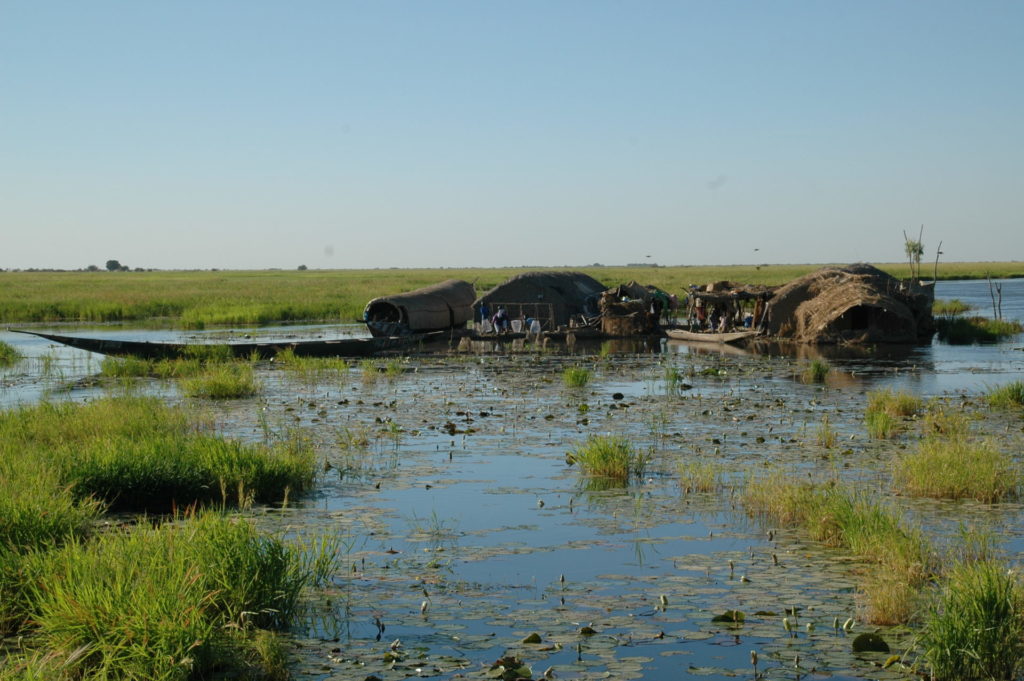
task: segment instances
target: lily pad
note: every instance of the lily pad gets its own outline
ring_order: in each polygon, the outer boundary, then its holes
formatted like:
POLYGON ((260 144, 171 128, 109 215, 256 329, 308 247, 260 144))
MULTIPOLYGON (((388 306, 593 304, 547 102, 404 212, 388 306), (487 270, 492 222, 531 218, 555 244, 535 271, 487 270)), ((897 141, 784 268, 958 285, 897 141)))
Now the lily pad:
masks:
POLYGON ((882 637, 873 633, 862 633, 855 638, 852 643, 852 648, 854 652, 875 652, 890 653, 890 647, 882 637))
POLYGON ((728 610, 720 614, 713 617, 711 622, 721 623, 742 624, 745 620, 745 613, 738 610, 728 610))

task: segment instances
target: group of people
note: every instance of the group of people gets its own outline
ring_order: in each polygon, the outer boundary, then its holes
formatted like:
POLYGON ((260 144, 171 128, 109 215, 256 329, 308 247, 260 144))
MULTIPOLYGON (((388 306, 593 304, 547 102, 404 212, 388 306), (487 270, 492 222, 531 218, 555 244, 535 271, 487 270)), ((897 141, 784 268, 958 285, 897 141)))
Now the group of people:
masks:
POLYGON ((713 305, 704 305, 700 297, 695 299, 692 311, 691 322, 695 319, 697 328, 709 331, 725 332, 740 327, 748 329, 757 327, 763 317, 764 303, 760 299, 756 301, 753 312, 728 304, 723 306, 713 305))

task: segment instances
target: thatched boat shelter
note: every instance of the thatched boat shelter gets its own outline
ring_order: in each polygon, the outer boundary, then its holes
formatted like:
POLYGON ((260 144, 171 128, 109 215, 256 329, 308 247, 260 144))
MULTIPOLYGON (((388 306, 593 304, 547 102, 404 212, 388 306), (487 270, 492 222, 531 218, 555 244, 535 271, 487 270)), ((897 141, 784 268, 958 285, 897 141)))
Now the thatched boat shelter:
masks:
POLYGON ((790 282, 775 291, 766 314, 765 329, 770 335, 808 343, 866 342, 871 343, 910 343, 927 340, 934 331, 931 309, 935 288, 930 284, 900 280, 868 264, 860 263, 841 267, 826 267, 790 282))
POLYGON ((368 302, 364 310, 364 320, 373 336, 397 336, 458 328, 473 319, 473 304, 476 294, 473 285, 465 281, 452 279, 431 286, 400 294, 376 298, 368 302))
POLYGON ((551 331, 563 326, 568 326, 571 319, 577 315, 594 316, 598 314, 597 301, 605 287, 595 279, 581 272, 538 271, 518 274, 482 295, 473 305, 479 316, 484 307, 492 316, 500 306, 505 308, 512 319, 536 319, 545 331, 551 331))

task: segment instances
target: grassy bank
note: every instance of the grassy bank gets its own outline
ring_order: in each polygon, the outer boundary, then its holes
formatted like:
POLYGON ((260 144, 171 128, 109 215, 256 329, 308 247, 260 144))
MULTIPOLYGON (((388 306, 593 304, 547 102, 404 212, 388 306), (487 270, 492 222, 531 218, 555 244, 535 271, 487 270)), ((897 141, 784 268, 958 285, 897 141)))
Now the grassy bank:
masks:
POLYGON ((250 501, 277 502, 304 491, 313 483, 315 465, 312 452, 297 440, 268 446, 243 444, 198 432, 183 412, 148 398, 99 399, 86 405, 46 404, 0 413, 0 456, 6 468, 0 484, 0 497, 22 495, 24 490, 49 490, 54 497, 69 494, 76 501, 99 500, 115 509, 133 511, 163 511, 196 503, 244 504, 250 501))
POLYGON ((0 661, 2 681, 37 679, 148 679, 174 681, 209 677, 214 671, 235 678, 284 678, 283 645, 271 631, 289 626, 296 614, 301 592, 333 571, 337 547, 329 542, 303 546, 257 531, 249 521, 222 513, 228 505, 282 500, 309 487, 314 477, 312 452, 297 440, 274 446, 245 445, 207 434, 182 411, 147 398, 107 398, 84 404, 41 404, 0 413, 0 635, 19 638, 0 661), (221 511, 179 514, 169 523, 154 518, 100 523, 106 510, 164 511, 213 502, 221 511))
MULTIPOLYGON (((254 324, 299 320, 352 321, 360 319, 365 303, 373 297, 410 290, 451 278, 466 279, 481 293, 526 268, 469 268, 465 269, 420 269, 277 271, 47 272, 0 272, 0 323, 56 321, 90 321, 99 322, 167 318, 180 325, 195 328, 211 325, 254 324)), ((569 267, 589 274, 608 286, 632 280, 653 284, 677 294, 690 285, 725 280, 772 285, 780 284, 821 267, 815 264, 794 265, 659 267, 569 267)), ((1024 263, 941 263, 938 274, 945 279, 1024 276, 1024 263)), ((906 263, 878 265, 898 277, 909 276, 906 263)))

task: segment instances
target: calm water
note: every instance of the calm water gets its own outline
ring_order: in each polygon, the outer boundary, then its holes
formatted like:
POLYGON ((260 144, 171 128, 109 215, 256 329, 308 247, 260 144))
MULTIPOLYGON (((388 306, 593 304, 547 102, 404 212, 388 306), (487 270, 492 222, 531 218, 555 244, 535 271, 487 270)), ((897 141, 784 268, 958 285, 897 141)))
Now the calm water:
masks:
MULTIPOLYGON (((297 426, 309 432, 327 465, 315 493, 294 509, 264 512, 261 522, 294 533, 327 532, 345 536, 351 548, 327 598, 315 601, 306 624, 296 631, 295 674, 301 679, 481 678, 489 663, 508 653, 531 665, 536 679, 550 666, 559 678, 749 678, 751 649, 771 678, 906 678, 905 672, 877 668, 884 655, 852 655, 849 637, 832 629, 833 618, 859 617, 856 568, 840 552, 823 549, 791 529, 767 528, 747 518, 728 485, 718 494, 688 494, 680 484, 679 465, 696 460, 721 464, 729 481, 774 466, 817 479, 833 477, 889 499, 889 462, 900 444, 868 441, 861 420, 868 390, 905 389, 968 411, 981 409, 979 396, 991 386, 1023 378, 1024 354, 1020 337, 997 345, 881 349, 871 357, 835 357, 827 386, 804 385, 796 379, 809 356, 768 356, 667 343, 659 353, 480 355, 412 358, 396 379, 358 368, 329 379, 308 382, 267 362, 257 367, 265 388, 260 398, 194 406, 212 413, 225 435, 249 439, 273 438, 297 426), (621 433, 652 458, 643 479, 623 489, 594 490, 564 456, 590 434, 621 433), (584 390, 564 388, 560 372, 574 364, 592 370, 593 380, 584 390), (826 414, 843 444, 827 452, 815 443, 814 433, 826 414), (742 627, 713 623, 713 616, 735 608, 748 614, 742 627), (800 633, 791 637, 781 626, 782 611, 800 608, 800 633), (684 375, 689 388, 672 394, 663 379, 669 367, 684 375), (520 643, 531 632, 540 635, 542 644, 520 643), (583 625, 598 633, 581 636, 583 625)), ((7 406, 47 399, 89 399, 121 389, 95 378, 101 358, 16 334, 0 333, 29 358, 0 374, 0 402, 7 406)), ((995 527, 1013 563, 1023 549, 1020 506, 893 499, 941 544, 962 520, 995 527)), ((990 414, 976 426, 1011 452, 1024 451, 1020 418, 990 414)), ((990 314, 987 282, 939 283, 937 298, 958 298, 990 314)), ((1024 280, 1003 281, 1003 316, 1024 320, 1024 280)), ((360 328, 318 327, 240 331, 236 334, 359 334, 360 328)), ((108 328, 83 329, 83 334, 170 339, 177 333, 108 328)), ((152 381, 140 387, 180 402, 175 385, 152 381)), ((882 630, 896 651, 908 643, 905 631, 882 630)))

